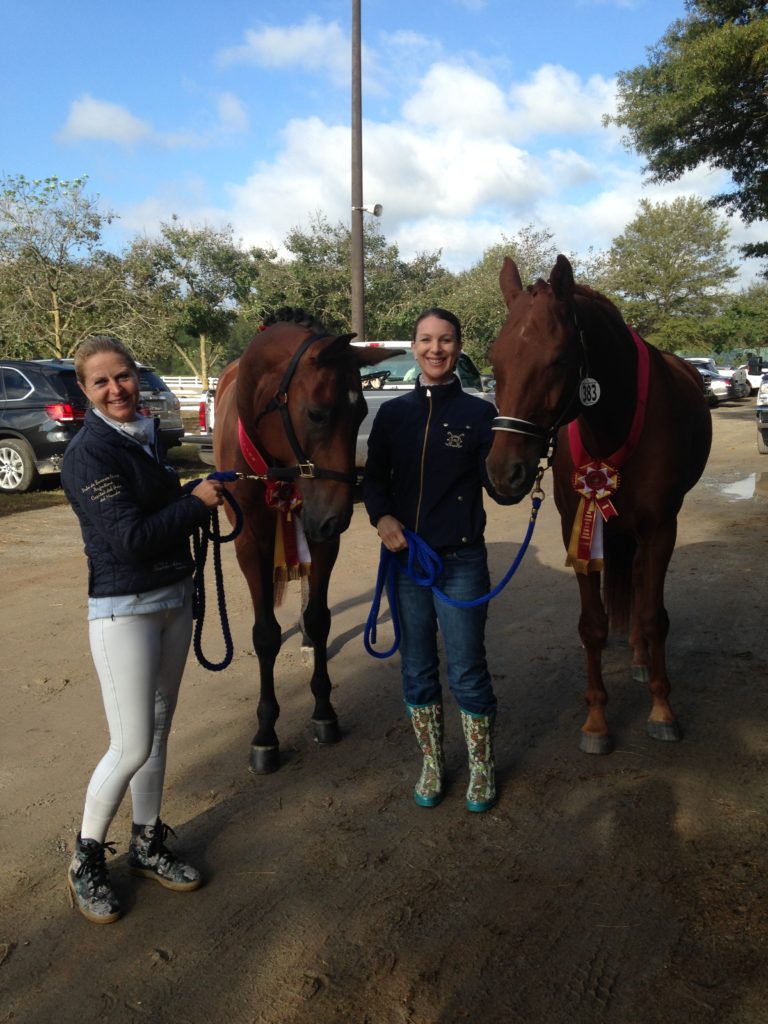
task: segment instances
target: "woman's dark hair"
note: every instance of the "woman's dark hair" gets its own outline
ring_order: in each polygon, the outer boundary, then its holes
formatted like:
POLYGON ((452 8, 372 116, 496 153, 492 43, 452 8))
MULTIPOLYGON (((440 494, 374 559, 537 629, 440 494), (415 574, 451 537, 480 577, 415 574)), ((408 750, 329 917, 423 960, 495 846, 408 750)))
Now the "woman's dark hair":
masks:
POLYGON ((89 336, 79 347, 74 355, 74 366, 77 378, 81 383, 85 384, 84 369, 86 361, 92 356, 99 353, 112 352, 122 356, 138 377, 138 368, 134 357, 125 345, 117 338, 111 335, 100 334, 89 336))
POLYGON ((412 340, 415 340, 419 325, 426 317, 433 316, 448 322, 454 327, 458 344, 461 346, 462 342, 462 333, 460 321, 452 312, 440 307, 433 307, 421 313, 416 322, 413 331, 412 340))

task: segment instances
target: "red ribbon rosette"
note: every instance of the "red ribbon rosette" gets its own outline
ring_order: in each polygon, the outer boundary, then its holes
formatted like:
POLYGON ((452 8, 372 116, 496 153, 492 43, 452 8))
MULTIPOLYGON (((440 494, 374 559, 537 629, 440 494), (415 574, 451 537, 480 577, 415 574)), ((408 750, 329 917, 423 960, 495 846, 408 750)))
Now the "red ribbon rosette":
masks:
POLYGON ((598 510, 604 522, 618 514, 610 498, 618 489, 620 482, 620 475, 617 469, 607 462, 595 460, 575 468, 572 477, 572 485, 580 497, 580 504, 575 519, 568 551, 567 564, 573 565, 577 572, 585 573, 600 566, 591 564, 599 560, 593 559, 593 543, 595 534, 596 518, 598 510))

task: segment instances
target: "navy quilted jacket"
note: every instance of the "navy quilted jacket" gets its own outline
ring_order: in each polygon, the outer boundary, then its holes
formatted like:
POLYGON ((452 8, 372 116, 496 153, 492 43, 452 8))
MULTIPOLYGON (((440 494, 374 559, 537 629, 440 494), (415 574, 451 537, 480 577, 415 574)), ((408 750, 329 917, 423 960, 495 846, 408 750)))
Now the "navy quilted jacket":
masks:
POLYGON ((139 444, 115 430, 89 410, 83 427, 67 447, 62 465, 62 486, 79 520, 88 562, 88 593, 91 598, 143 593, 181 580, 191 575, 194 569, 189 540, 195 528, 208 523, 208 510, 199 499, 184 493, 174 470, 153 459, 139 444))
POLYGON ((378 411, 370 432, 363 488, 363 497, 372 526, 385 514, 391 514, 437 551, 482 542, 486 518, 482 496, 483 489, 500 504, 512 503, 507 499, 500 499, 491 486, 485 470, 485 461, 493 440, 491 424, 497 413, 493 404, 464 392, 457 377, 451 383, 427 389, 418 381, 412 391, 384 403, 378 411))

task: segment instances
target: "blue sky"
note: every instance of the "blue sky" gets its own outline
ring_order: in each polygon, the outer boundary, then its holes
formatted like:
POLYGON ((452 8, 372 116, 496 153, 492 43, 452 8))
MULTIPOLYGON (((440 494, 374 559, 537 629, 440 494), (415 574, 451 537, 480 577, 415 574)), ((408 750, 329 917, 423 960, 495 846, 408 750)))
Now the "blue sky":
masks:
MULTIPOLYGON (((120 216, 107 240, 116 251, 136 233, 152 234, 175 213, 188 225, 229 225, 244 243, 278 247, 292 227, 306 227, 319 211, 333 223, 350 220, 350 105, 351 0, 249 0, 120 2, 29 0, 24 4, 5 3, 0 14, 0 173, 32 178, 89 176, 88 191, 120 216)), ((617 129, 601 127, 601 115, 614 109, 616 72, 644 62, 649 48, 684 11, 683 0, 552 0, 539 4, 517 0, 362 0, 364 201, 382 204, 381 230, 406 256, 440 249, 444 265, 456 271, 475 263, 486 247, 530 224, 551 230, 558 248, 570 253, 605 248, 634 216, 641 198, 660 201, 691 194, 708 197, 726 184, 720 174, 703 168, 666 187, 642 185, 641 160, 623 149, 617 129)), ((764 226, 730 221, 733 243, 764 237, 764 226)), ((745 265, 740 283, 750 283, 758 267, 745 265)))

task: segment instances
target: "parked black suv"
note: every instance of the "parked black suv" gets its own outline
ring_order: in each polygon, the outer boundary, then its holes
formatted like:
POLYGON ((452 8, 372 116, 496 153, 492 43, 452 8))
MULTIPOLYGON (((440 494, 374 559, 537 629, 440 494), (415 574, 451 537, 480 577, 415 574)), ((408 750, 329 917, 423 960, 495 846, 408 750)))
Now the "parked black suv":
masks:
POLYGON ((74 368, 55 360, 0 360, 0 493, 23 492, 33 486, 40 475, 60 472, 62 456, 68 443, 80 428, 86 412, 87 402, 77 383, 74 368))

